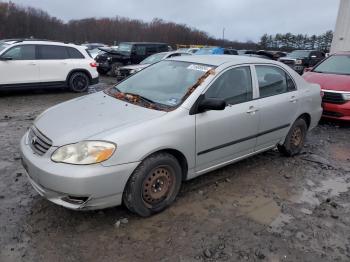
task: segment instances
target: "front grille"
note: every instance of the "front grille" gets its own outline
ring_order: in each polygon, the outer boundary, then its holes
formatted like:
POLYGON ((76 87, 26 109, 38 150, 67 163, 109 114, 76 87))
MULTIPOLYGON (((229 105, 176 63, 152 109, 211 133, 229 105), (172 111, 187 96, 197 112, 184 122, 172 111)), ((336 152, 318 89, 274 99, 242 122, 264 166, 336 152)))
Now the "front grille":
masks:
POLYGON ((40 132, 36 127, 32 126, 29 131, 28 138, 28 142, 32 150, 37 154, 41 156, 45 154, 50 148, 52 145, 52 141, 40 132))
POLYGON ((346 101, 343 97, 341 93, 329 92, 324 92, 323 98, 322 101, 326 103, 341 104, 345 103, 346 101))

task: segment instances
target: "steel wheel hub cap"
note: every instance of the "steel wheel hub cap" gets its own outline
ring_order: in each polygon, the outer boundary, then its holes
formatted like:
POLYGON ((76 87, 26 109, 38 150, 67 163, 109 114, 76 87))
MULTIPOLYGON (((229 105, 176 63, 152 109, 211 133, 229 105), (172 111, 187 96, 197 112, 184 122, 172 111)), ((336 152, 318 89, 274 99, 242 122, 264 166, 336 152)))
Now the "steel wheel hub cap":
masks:
POLYGON ((292 134, 291 141, 294 146, 299 146, 301 143, 303 139, 302 132, 303 131, 299 128, 295 128, 292 134))
POLYGON ((147 176, 143 184, 143 193, 142 193, 144 201, 149 204, 153 205, 157 204, 166 199, 169 194, 173 189, 174 176, 173 176, 172 172, 169 168, 165 167, 158 167, 151 171, 147 176))

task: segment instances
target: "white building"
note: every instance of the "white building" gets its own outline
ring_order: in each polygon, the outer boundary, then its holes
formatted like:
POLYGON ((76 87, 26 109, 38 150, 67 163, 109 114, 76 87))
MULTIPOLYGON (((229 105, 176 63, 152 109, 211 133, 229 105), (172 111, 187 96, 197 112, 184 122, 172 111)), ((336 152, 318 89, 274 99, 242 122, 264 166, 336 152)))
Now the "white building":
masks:
POLYGON ((350 0, 340 0, 340 6, 339 8, 337 21, 332 44, 331 49, 331 53, 342 51, 350 51, 350 0))

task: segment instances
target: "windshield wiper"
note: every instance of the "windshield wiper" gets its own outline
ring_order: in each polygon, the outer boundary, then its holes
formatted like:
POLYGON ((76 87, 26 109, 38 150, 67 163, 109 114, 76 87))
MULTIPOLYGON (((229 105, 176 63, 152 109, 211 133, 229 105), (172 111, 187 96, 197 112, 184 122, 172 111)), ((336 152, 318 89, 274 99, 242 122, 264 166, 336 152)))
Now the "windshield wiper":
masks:
POLYGON ((150 99, 145 97, 138 94, 131 93, 127 92, 123 93, 126 95, 129 95, 137 97, 146 102, 152 104, 157 104, 156 102, 150 99))

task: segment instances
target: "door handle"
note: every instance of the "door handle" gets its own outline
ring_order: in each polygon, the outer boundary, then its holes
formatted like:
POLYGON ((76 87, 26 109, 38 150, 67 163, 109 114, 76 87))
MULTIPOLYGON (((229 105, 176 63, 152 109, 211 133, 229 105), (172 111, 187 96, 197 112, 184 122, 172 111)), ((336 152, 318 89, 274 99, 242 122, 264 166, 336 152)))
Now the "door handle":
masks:
POLYGON ((246 113, 253 115, 257 112, 259 111, 259 109, 253 106, 250 106, 247 112, 246 113))
POLYGON ((292 96, 289 101, 292 103, 295 103, 299 100, 294 96, 292 96))

